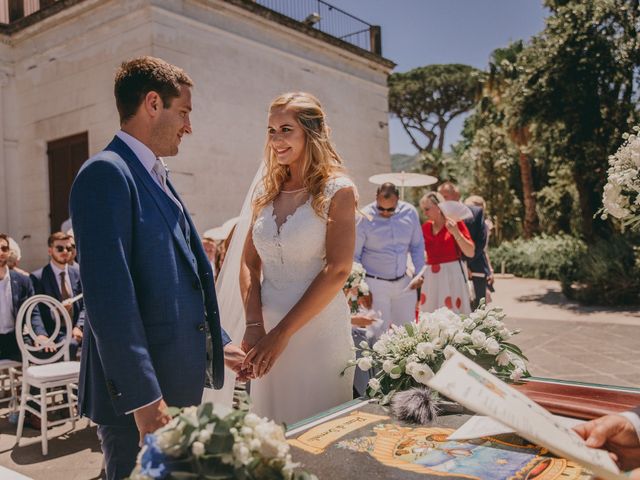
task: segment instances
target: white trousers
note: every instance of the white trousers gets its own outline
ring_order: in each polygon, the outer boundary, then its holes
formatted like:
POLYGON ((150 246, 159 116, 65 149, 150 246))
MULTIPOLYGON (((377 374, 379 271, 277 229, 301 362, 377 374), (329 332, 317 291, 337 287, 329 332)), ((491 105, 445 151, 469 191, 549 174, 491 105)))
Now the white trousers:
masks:
POLYGON ((373 299, 372 309, 380 312, 382 321, 383 322, 372 330, 374 341, 378 339, 382 333, 386 332, 392 324, 401 325, 415 321, 415 312, 417 300, 417 295, 416 290, 407 289, 412 278, 407 275, 403 278, 394 282, 382 280, 378 280, 370 277, 366 277, 366 281, 369 286, 373 299))

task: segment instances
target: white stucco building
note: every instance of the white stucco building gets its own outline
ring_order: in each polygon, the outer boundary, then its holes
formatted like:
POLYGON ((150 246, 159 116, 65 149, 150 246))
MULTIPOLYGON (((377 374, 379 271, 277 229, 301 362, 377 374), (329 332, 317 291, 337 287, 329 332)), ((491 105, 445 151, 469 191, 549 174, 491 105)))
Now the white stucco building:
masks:
POLYGON ((183 140, 179 156, 168 159, 173 180, 201 232, 236 215, 262 154, 265 137, 267 108, 271 99, 284 91, 303 90, 317 94, 326 109, 335 144, 360 189, 363 202, 371 201, 375 187, 366 181, 371 174, 389 170, 387 77, 394 64, 380 55, 338 39, 310 26, 264 7, 269 1, 231 0, 0 0, 0 226, 0 230, 14 237, 22 246, 22 267, 30 270, 46 262, 46 237, 64 220, 69 184, 85 157, 102 150, 119 127, 113 92, 114 71, 123 60, 140 55, 155 55, 184 68, 195 81, 192 119, 194 134, 183 140))

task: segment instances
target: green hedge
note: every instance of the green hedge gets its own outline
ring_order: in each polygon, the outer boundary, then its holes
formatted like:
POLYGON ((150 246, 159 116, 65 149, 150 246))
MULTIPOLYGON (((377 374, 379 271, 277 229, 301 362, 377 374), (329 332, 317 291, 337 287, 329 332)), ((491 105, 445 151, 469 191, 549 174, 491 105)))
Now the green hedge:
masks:
POLYGON ((625 305, 640 305, 640 251, 627 238, 615 236, 611 238, 600 240, 589 247, 586 253, 575 266, 573 270, 568 272, 561 277, 562 289, 566 296, 585 304, 618 306, 625 305))
POLYGON ((506 272, 527 278, 551 279, 560 280, 563 292, 567 297, 586 304, 615 306, 628 305, 640 305, 640 249, 637 245, 637 239, 628 236, 614 235, 610 238, 598 240, 593 244, 587 245, 584 241, 565 234, 551 236, 543 235, 527 240, 517 240, 503 243, 490 251, 491 260, 495 270, 499 272, 503 261, 506 272))
POLYGON ((574 270, 579 258, 588 250, 585 242, 565 234, 551 236, 543 235, 527 240, 520 239, 508 242, 503 242, 500 246, 490 250, 491 262, 496 272, 500 272, 503 261, 505 266, 505 271, 526 278, 551 279, 559 280, 574 270))

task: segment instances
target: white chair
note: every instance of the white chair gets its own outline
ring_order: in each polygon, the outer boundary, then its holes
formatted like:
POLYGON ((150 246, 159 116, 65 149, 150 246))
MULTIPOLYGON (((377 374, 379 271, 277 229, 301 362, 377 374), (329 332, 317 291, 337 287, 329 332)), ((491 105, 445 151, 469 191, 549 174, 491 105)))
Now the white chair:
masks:
POLYGON ((72 330, 72 324, 68 312, 58 300, 46 295, 35 295, 24 302, 17 315, 16 336, 22 355, 22 387, 16 441, 18 446, 22 435, 25 414, 27 411, 40 418, 42 450, 43 456, 48 454, 48 442, 47 433, 48 427, 65 423, 70 419, 75 430, 77 397, 74 391, 78 382, 80 362, 70 361, 69 346, 72 330), (55 328, 47 344, 39 344, 31 324, 32 311, 41 303, 49 307, 55 323, 55 328), (48 422, 48 412, 68 408, 70 418, 48 422), (33 353, 43 351, 48 346, 56 346, 56 352, 45 358, 39 358, 33 353), (48 405, 48 401, 66 390, 66 401, 60 404, 48 405), (61 329, 61 320, 64 321, 66 335, 57 343, 53 343, 61 329), (27 404, 30 400, 40 406, 38 411, 27 404), (40 389, 40 394, 30 394, 31 386, 40 389), (32 340, 32 345, 25 343, 24 338, 27 334, 32 340))
POLYGON ((21 363, 10 359, 0 359, 0 391, 9 393, 9 395, 2 398, 0 398, 0 404, 7 403, 12 413, 15 412, 17 404, 17 392, 16 385, 18 370, 21 366, 21 363))

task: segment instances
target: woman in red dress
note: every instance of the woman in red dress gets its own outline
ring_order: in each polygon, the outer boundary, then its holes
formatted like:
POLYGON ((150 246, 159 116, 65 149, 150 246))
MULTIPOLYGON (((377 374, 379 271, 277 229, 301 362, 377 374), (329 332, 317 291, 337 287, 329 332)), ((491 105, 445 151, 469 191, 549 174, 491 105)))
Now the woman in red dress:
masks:
POLYGON ((463 221, 455 221, 445 216, 438 205, 445 200, 439 193, 429 192, 421 198, 420 205, 427 219, 422 227, 425 243, 427 262, 421 307, 421 311, 432 312, 441 307, 446 307, 457 313, 471 313, 469 291, 467 285, 467 268, 462 256, 473 256, 474 250, 474 243, 471 239, 469 232, 463 221))

